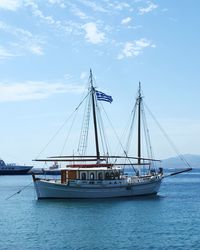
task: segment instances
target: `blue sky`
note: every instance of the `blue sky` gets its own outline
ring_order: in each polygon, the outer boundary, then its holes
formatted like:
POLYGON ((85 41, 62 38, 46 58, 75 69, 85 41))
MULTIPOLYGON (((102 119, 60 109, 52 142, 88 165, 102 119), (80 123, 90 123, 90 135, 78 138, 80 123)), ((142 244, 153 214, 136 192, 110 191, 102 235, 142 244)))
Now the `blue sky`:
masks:
MULTIPOLYGON (((200 1, 179 0, 175 1, 121 0, 103 0, 99 1, 85 0, 0 0, 0 110, 1 118, 0 141, 0 157, 10 162, 16 161, 28 163, 37 156, 55 132, 80 101, 83 96, 83 91, 88 81, 89 69, 92 68, 98 89, 111 95, 114 99, 113 103, 104 105, 112 121, 117 132, 121 135, 134 103, 139 81, 141 82, 146 103, 181 153, 199 154, 199 139, 200 123, 199 112, 200 100, 199 96, 200 90, 200 63, 199 59, 200 41, 199 27, 200 21, 199 11, 200 1)), ((155 154, 158 158, 164 158, 174 155, 166 141, 153 126, 152 137, 155 154)), ((47 156, 53 152, 57 153, 57 148, 62 145, 65 132, 43 155, 47 156)))

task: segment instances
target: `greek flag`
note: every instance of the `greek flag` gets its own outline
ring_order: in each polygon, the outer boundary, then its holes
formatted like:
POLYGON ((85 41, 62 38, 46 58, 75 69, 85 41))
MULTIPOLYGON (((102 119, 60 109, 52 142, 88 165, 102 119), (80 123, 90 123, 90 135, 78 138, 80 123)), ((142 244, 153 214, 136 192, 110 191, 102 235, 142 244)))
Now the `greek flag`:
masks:
POLYGON ((97 100, 102 101, 110 102, 111 103, 113 101, 112 96, 106 95, 105 93, 98 91, 96 91, 96 94, 97 100))

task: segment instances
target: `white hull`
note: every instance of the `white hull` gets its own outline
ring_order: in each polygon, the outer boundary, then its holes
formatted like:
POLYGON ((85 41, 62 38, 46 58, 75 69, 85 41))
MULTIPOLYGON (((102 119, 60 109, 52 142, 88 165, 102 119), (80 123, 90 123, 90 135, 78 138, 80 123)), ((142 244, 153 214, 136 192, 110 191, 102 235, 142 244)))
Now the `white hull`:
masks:
POLYGON ((155 179, 146 181, 139 183, 129 183, 113 186, 115 185, 96 185, 78 186, 78 184, 73 186, 57 183, 52 181, 37 179, 34 182, 35 187, 38 199, 51 198, 66 198, 64 199, 73 198, 101 198, 122 197, 137 196, 144 195, 157 194, 159 190, 162 179, 162 177, 155 179))

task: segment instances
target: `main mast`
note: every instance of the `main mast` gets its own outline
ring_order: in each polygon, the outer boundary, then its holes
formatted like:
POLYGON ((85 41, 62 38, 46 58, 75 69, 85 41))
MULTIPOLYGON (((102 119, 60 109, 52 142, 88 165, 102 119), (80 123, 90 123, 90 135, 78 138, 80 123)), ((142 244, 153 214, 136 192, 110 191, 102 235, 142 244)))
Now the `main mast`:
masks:
POLYGON ((92 71, 90 68, 90 81, 91 89, 92 101, 93 117, 94 129, 95 137, 96 153, 97 161, 100 160, 99 144, 98 139, 97 123, 96 117, 96 113, 95 98, 95 89, 93 85, 93 78, 92 71))
POLYGON ((138 103, 138 163, 140 166, 141 162, 141 104, 142 100, 141 91, 141 84, 139 81, 139 88, 137 101, 138 103))

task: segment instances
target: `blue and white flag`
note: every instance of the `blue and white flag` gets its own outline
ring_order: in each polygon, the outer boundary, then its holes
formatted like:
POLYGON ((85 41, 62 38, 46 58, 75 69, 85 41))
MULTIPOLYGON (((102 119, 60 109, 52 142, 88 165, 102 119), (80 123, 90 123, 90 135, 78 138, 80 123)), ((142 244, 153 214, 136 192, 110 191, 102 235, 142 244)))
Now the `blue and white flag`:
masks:
POLYGON ((98 91, 96 91, 96 94, 97 100, 102 101, 110 102, 111 103, 113 101, 112 96, 106 95, 105 93, 98 91))

